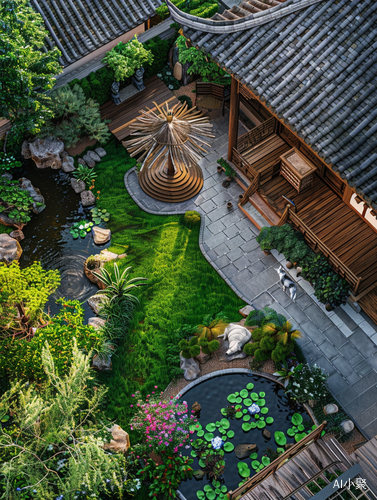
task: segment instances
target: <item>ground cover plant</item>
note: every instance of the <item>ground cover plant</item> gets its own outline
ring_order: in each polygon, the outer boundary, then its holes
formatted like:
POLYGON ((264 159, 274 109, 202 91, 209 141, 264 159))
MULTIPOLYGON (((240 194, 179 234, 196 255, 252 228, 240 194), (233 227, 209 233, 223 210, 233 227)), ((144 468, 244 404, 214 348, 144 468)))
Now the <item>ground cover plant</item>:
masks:
MULTIPOLYGON (((217 12, 219 8, 219 4, 217 0, 173 0, 174 5, 178 8, 184 12, 189 13, 198 17, 206 18, 210 18, 217 12)), ((163 19, 169 16, 169 11, 165 3, 156 9, 156 13, 163 19)))
MULTIPOLYGON (((112 230, 112 246, 108 249, 119 254, 126 251, 127 257, 118 262, 121 273, 127 267, 132 266, 133 276, 145 276, 149 284, 137 292, 141 304, 135 314, 124 344, 119 346, 113 360, 111 372, 101 374, 101 379, 109 388, 106 412, 111 419, 117 419, 119 425, 127 427, 133 412, 128 405, 132 403, 131 395, 140 390, 144 395, 150 393, 155 385, 166 387, 177 372, 177 365, 167 361, 172 340, 175 348, 181 339, 194 334, 196 325, 201 323, 210 310, 216 313, 222 311, 232 322, 241 319, 238 310, 245 303, 236 296, 204 258, 199 248, 198 241, 200 224, 189 228, 184 222, 184 216, 161 216, 148 214, 139 209, 127 192, 124 185, 124 175, 136 163, 122 147, 117 149, 112 141, 106 145, 107 154, 96 167, 97 177, 96 184, 101 192, 101 199, 97 203, 98 208, 107 210, 112 214, 107 226, 112 230), (189 325, 185 333, 181 336, 184 325, 189 325)), ((179 353, 175 350, 173 356, 176 361, 179 353)), ((111 264, 107 269, 111 272, 111 264)))

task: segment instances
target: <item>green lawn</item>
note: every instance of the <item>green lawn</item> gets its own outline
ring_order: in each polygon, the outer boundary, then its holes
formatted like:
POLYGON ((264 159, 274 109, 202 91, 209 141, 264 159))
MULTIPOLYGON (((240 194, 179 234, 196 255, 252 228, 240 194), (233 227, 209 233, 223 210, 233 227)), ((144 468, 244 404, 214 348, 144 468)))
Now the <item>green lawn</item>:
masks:
POLYGON ((127 255, 120 267, 132 266, 133 275, 148 278, 148 285, 142 289, 140 294, 141 306, 137 311, 125 343, 119 347, 113 359, 112 371, 101 375, 101 379, 109 388, 108 396, 107 415, 126 428, 132 413, 130 409, 131 396, 137 389, 148 394, 156 384, 163 390, 170 382, 172 361, 166 362, 166 350, 176 331, 184 324, 198 325, 207 314, 226 313, 229 319, 238 321, 240 317, 238 311, 244 304, 226 284, 204 258, 198 246, 199 226, 189 230, 183 223, 183 216, 158 216, 147 214, 138 208, 126 191, 123 180, 125 172, 135 164, 122 146, 115 147, 115 143, 111 141, 105 148, 108 153, 96 167, 98 175, 95 191, 100 190, 100 199, 97 203, 99 208, 105 208, 112 214, 108 226, 112 231, 112 248, 119 253, 126 251, 127 255))

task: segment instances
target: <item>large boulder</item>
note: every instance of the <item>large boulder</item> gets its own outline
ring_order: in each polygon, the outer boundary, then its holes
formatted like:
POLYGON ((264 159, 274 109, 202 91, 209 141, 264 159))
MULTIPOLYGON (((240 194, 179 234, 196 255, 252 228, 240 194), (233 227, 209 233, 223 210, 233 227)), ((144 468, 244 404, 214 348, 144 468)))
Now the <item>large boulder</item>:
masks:
POLYGON ((103 302, 105 299, 104 295, 96 294, 87 299, 87 302, 95 314, 98 314, 100 311, 102 307, 103 302))
POLYGON ((101 158, 105 156, 106 156, 107 153, 106 152, 103 148, 99 147, 95 149, 95 153, 101 158))
POLYGON ((121 453, 119 452, 125 453, 130 446, 130 441, 128 433, 123 430, 119 425, 115 424, 108 430, 112 433, 112 438, 110 442, 105 444, 103 447, 104 449, 109 450, 116 453, 121 453))
POLYGON ((95 204, 95 196, 92 191, 89 190, 85 190, 80 193, 81 200, 83 207, 86 207, 91 206, 95 204))
POLYGON ((234 451, 237 458, 239 459, 243 459, 247 458, 253 453, 258 451, 258 447, 256 444, 246 443, 242 443, 238 445, 237 445, 234 451))
POLYGON ((100 245, 107 243, 111 238, 111 230, 109 229, 105 229, 98 226, 94 226, 92 229, 94 242, 95 244, 100 245))
POLYGON ((83 159, 88 167, 93 168, 95 165, 95 161, 87 154, 83 156, 83 159))
POLYGON ((61 140, 54 137, 49 137, 44 139, 37 138, 35 141, 28 143, 28 150, 25 144, 22 149, 25 158, 32 158, 38 168, 46 168, 50 167, 53 169, 60 169, 62 165, 62 161, 60 155, 64 150, 64 144, 61 140))
POLYGON ((90 150, 88 152, 87 150, 87 155, 91 158, 97 163, 101 161, 101 160, 100 156, 95 152, 90 150))
POLYGON ((62 168, 63 172, 68 173, 70 173, 75 170, 74 163, 74 159, 73 157, 66 155, 68 156, 65 156, 62 162, 62 168))
POLYGON ((180 354, 180 368, 185 371, 184 372, 184 378, 188 381, 194 380, 199 376, 200 372, 200 368, 199 363, 196 359, 192 358, 187 359, 185 358, 180 354))
POLYGON ((71 178, 71 185, 75 192, 78 194, 85 190, 85 183, 84 181, 73 178, 71 178))
POLYGON ((34 201, 33 206, 33 212, 37 214, 38 214, 45 209, 45 201, 38 188, 34 188, 34 187, 29 179, 23 177, 19 179, 20 185, 21 183, 20 189, 29 193, 33 200, 34 201), (38 203, 42 204, 39 206, 37 206, 37 202, 38 203))
POLYGON ((6 226, 16 226, 20 229, 22 229, 25 225, 25 224, 17 222, 9 217, 4 213, 0 213, 0 223, 6 226))
POLYGON ((18 241, 7 234, 3 233, 4 234, 0 234, 0 262, 4 262, 9 264, 13 261, 18 261, 22 253, 22 249, 18 241))

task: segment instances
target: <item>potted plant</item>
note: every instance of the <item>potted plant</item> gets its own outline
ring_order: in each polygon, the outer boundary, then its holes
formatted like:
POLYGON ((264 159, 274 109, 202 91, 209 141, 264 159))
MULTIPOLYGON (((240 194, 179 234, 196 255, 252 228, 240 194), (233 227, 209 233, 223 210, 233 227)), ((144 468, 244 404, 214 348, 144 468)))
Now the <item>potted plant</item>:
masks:
POLYGON ((106 54, 103 60, 114 72, 114 77, 116 82, 126 79, 134 75, 136 71, 141 70, 146 63, 151 64, 153 61, 154 57, 151 51, 146 49, 143 44, 138 41, 135 34, 135 38, 126 43, 120 42, 106 54))

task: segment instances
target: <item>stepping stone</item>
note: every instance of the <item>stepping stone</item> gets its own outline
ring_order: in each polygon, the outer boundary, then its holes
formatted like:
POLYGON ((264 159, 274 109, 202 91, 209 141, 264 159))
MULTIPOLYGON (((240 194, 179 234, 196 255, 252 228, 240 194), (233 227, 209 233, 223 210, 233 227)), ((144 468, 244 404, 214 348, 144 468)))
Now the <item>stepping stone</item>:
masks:
POLYGON ((86 166, 86 163, 84 159, 83 158, 79 158, 78 160, 78 164, 84 166, 86 166))
POLYGON ((93 158, 92 158, 87 154, 83 156, 83 158, 85 162, 88 167, 93 168, 95 166, 95 162, 93 158))
POLYGON ((251 311, 255 310, 253 306, 249 305, 246 306, 239 310, 239 313, 245 318, 249 315, 251 311))
POLYGON ((92 229, 94 242, 95 244, 100 245, 107 243, 111 238, 111 230, 109 229, 105 229, 98 226, 94 226, 92 229))
POLYGON ((99 147, 95 149, 95 153, 101 158, 105 156, 106 156, 107 153, 103 148, 99 147))
POLYGON ((18 241, 20 241, 24 239, 25 238, 24 233, 20 230, 13 230, 9 235, 10 237, 18 241))
POLYGON ((101 257, 101 261, 105 261, 107 262, 113 260, 117 258, 123 258, 127 256, 126 252, 120 255, 119 255, 110 251, 106 249, 105 249, 100 252, 101 257))
POLYGON ((85 190, 80 193, 81 200, 83 207, 86 207, 91 206, 95 204, 95 197, 91 190, 85 190))
POLYGON ((75 192, 78 194, 85 190, 85 182, 81 180, 79 180, 72 178, 71 181, 71 185, 75 192))
POLYGON ((87 155, 91 158, 96 162, 97 162, 97 163, 101 161, 101 159, 98 154, 93 151, 87 151, 87 155))
POLYGON ((63 159, 62 164, 62 168, 63 172, 68 173, 69 173, 75 170, 74 163, 74 158, 70 156, 67 156, 63 159))

